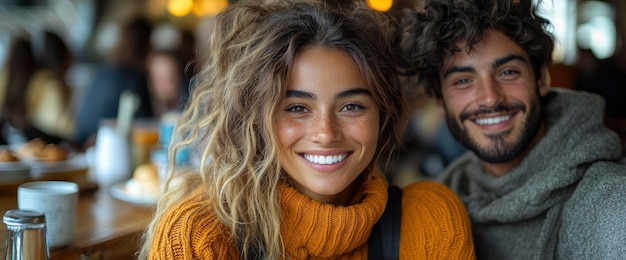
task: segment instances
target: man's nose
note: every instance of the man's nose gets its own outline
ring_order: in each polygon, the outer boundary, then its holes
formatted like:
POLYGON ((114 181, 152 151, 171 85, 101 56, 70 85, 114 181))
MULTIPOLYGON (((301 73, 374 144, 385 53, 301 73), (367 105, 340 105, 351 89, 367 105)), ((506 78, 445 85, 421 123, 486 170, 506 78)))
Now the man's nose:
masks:
POLYGON ((493 107, 503 101, 503 96, 500 85, 498 84, 496 80, 491 77, 487 77, 481 81, 478 85, 475 99, 478 105, 483 106, 489 107, 493 107))

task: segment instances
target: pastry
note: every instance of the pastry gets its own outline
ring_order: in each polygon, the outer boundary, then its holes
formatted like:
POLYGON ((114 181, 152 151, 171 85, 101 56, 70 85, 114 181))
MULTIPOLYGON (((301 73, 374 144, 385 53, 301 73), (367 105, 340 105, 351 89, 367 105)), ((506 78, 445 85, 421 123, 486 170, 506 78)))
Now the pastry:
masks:
POLYGON ((25 144, 17 148, 16 153, 17 157, 24 159, 30 160, 53 161, 60 161, 67 160, 69 153, 66 149, 55 144, 47 144, 41 139, 36 138, 32 140, 25 144))
POLYGON ((46 144, 40 152, 38 158, 43 161, 60 161, 67 160, 68 156, 68 151, 65 149, 57 145, 53 144, 46 144))
POLYGON ((140 165, 134 170, 132 178, 126 182, 125 188, 127 193, 134 196, 158 196, 160 188, 160 184, 158 170, 157 166, 151 163, 146 163, 140 165))
POLYGON ((18 159, 9 149, 4 149, 0 150, 0 162, 12 162, 19 161, 19 157, 18 159))

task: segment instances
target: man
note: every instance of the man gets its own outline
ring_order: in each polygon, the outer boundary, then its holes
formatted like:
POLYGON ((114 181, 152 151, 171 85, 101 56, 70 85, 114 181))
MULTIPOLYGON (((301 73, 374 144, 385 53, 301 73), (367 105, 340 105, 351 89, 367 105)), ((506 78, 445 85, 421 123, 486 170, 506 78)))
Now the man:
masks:
POLYGON ((549 87, 550 81, 547 69, 550 63, 554 39, 547 31, 550 22, 538 15, 530 0, 466 0, 450 1, 432 0, 422 9, 406 15, 403 20, 403 48, 411 71, 417 71, 419 82, 430 88, 446 117, 448 125, 455 138, 471 150, 451 164, 442 174, 442 181, 456 191, 465 204, 472 221, 478 259, 626 259, 626 165, 620 164, 621 152, 618 136, 602 125, 604 102, 598 95, 549 87))

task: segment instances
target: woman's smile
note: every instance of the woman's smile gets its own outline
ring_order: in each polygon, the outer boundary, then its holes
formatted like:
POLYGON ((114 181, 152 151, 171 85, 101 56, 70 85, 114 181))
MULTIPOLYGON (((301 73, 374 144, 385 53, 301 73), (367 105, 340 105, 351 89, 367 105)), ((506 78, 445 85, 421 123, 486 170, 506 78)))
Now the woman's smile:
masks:
POLYGON ((331 155, 322 155, 306 154, 302 154, 303 158, 308 161, 315 164, 327 165, 334 164, 341 162, 345 159, 351 154, 349 153, 341 153, 343 154, 331 155))

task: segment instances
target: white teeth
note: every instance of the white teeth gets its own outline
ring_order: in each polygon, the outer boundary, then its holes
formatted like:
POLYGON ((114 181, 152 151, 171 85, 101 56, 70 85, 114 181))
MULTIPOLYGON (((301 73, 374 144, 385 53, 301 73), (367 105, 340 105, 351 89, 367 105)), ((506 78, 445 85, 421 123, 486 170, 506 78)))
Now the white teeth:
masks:
POLYGON ((509 120, 512 117, 509 115, 505 115, 507 116, 502 116, 490 118, 485 118, 477 119, 474 121, 478 124, 483 125, 489 125, 501 123, 501 122, 509 120))
POLYGON ((314 155, 305 154, 304 157, 307 161, 318 164, 333 164, 339 162, 343 160, 347 157, 347 154, 333 155, 330 156, 314 155))

